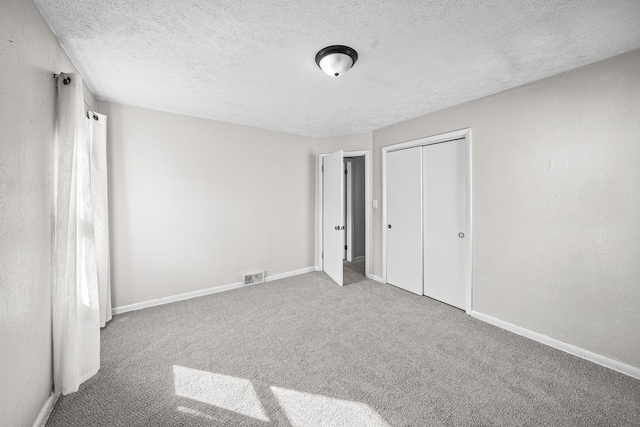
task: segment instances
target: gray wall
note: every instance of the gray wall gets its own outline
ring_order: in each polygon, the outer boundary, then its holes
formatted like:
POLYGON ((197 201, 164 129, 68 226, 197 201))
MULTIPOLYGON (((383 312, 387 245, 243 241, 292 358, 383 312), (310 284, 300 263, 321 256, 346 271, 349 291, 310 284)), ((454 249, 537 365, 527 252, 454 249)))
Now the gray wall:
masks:
POLYGON ((353 257, 361 257, 365 255, 365 233, 366 227, 365 205, 366 201, 365 176, 365 159, 363 155, 359 157, 354 157, 352 162, 353 184, 353 210, 354 220, 353 247, 353 257))
POLYGON ((100 102, 101 110, 109 117, 108 142, 111 224, 113 304, 117 307, 241 281, 241 272, 265 269, 268 276, 314 266, 314 179, 315 163, 313 139, 204 119, 116 104, 100 102))
MULTIPOLYGON (((381 148, 387 145, 464 128, 472 128, 473 229, 473 310, 640 368, 640 323, 637 318, 640 299, 640 84, 640 51, 634 51, 552 77, 373 132, 373 198, 381 200, 381 148)), ((381 275, 382 209, 373 209, 373 274, 381 275)))
MULTIPOLYGON (((52 73, 62 71, 71 72, 75 70, 39 12, 29 0, 3 0, 0 16, 0 426, 31 426, 52 391, 51 301, 51 242, 53 202, 53 157, 55 106, 55 83, 52 73)), ((95 102, 90 93, 86 93, 86 100, 91 103, 95 102)))

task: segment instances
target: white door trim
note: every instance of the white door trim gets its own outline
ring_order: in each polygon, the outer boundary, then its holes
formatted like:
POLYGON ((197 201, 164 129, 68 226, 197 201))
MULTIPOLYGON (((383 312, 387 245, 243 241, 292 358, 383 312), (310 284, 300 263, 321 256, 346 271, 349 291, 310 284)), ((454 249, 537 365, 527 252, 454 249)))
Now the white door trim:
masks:
POLYGON ((453 139, 464 138, 467 140, 468 158, 468 187, 469 191, 468 198, 468 225, 469 235, 468 254, 469 266, 467 274, 467 302, 466 311, 469 315, 473 308, 473 285, 472 275, 473 269, 472 246, 473 231, 472 200, 472 135, 471 128, 467 128, 454 131, 395 144, 382 147, 382 246, 382 278, 385 284, 387 281, 387 212, 387 166, 386 158, 388 152, 419 146, 423 146, 433 144, 445 142, 453 139))
MULTIPOLYGON (((346 151, 343 153, 344 157, 357 157, 364 156, 365 160, 365 276, 371 278, 370 268, 371 244, 371 240, 370 236, 371 230, 371 202, 372 198, 371 189, 371 158, 369 150, 362 150, 360 151, 346 151)), ((317 175, 319 184, 318 195, 319 200, 317 213, 319 218, 317 231, 319 236, 318 241, 318 252, 321 256, 319 260, 319 271, 323 271, 324 267, 324 262, 322 258, 323 248, 322 229, 323 231, 323 202, 322 197, 323 191, 322 164, 323 158, 331 153, 318 154, 317 175)))
POLYGON ((345 224, 346 228, 345 245, 347 247, 345 250, 345 259, 351 263, 353 260, 353 245, 354 241, 353 224, 354 219, 353 214, 353 184, 352 161, 349 159, 345 159, 344 163, 345 163, 346 174, 345 181, 345 224))

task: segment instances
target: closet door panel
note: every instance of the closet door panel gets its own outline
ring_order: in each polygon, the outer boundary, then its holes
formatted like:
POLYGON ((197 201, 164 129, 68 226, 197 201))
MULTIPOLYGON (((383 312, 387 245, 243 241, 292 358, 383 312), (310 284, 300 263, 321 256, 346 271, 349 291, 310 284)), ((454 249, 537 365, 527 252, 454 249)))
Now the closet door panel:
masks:
POLYGON ((388 152, 386 156, 386 180, 387 224, 383 225, 387 228, 387 283, 391 284, 411 292, 422 295, 422 207, 422 163, 421 146, 397 151, 388 152))
POLYGON ((468 231, 467 226, 467 178, 466 139, 423 146, 423 189, 424 269, 424 295, 462 309, 466 308, 467 254, 468 231))

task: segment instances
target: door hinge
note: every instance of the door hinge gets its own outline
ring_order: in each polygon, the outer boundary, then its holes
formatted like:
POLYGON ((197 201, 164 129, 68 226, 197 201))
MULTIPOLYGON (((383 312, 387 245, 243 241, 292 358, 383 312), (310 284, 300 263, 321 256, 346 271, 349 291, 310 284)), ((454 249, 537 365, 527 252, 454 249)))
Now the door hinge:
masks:
POLYGON ((345 250, 348 250, 348 246, 346 244, 345 246, 345 250))
POLYGON ((322 251, 321 256, 321 258, 324 259, 324 254, 322 251))
POLYGON ((324 165, 321 167, 321 171, 324 172, 324 165))

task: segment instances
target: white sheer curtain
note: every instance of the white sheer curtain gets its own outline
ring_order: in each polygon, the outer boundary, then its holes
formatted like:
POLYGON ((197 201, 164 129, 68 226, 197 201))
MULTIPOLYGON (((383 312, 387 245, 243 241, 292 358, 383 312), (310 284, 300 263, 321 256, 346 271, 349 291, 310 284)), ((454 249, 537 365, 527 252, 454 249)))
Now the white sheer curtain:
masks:
MULTIPOLYGON (((100 303, 99 276, 109 277, 101 268, 108 268, 108 246, 106 250, 107 261, 97 259, 97 255, 104 257, 104 229, 108 233, 106 210, 98 214, 98 240, 94 220, 94 199, 106 205, 106 195, 94 195, 94 168, 92 164, 92 135, 98 135, 100 131, 94 131, 93 117, 87 118, 84 107, 82 79, 76 74, 67 74, 58 79, 57 125, 55 149, 55 214, 53 304, 52 308, 54 365, 54 385, 56 393, 68 394, 78 390, 79 385, 98 371, 100 364, 100 303), (96 247, 96 240, 100 241, 101 248, 96 247)), ((94 150, 98 159, 103 159, 104 143, 99 135, 100 146, 94 150)), ((96 188, 106 188, 106 169, 103 183, 96 184, 96 188)), ((104 169, 102 165, 97 168, 98 172, 104 169)), ((101 294, 109 295, 108 291, 101 294)))
POLYGON ((96 113, 90 113, 90 120, 91 164, 92 168, 91 178, 94 227, 98 282, 99 300, 100 326, 104 327, 107 321, 111 320, 112 316, 110 276, 110 249, 108 215, 107 153, 107 116, 96 113))

